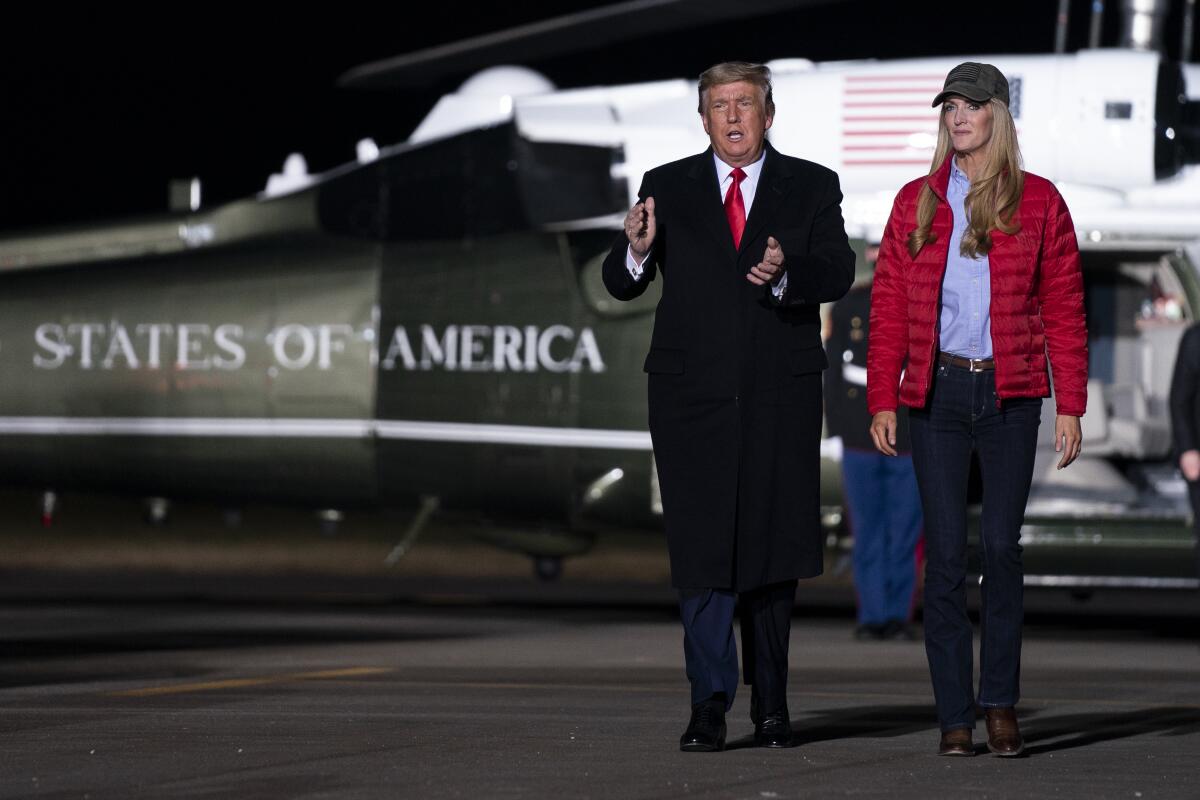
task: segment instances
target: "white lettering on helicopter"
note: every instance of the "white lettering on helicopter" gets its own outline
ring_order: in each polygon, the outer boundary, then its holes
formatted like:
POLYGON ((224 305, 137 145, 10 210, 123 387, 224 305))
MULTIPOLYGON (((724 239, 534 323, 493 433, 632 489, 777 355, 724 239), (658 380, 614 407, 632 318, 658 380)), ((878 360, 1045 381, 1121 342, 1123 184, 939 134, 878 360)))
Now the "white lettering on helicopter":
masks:
MULTIPOLYGON (((81 370, 160 370, 165 358, 175 358, 166 365, 178 371, 240 370, 248 361, 245 327, 230 323, 214 326, 203 323, 146 323, 129 326, 119 323, 85 323, 44 323, 35 328, 33 364, 37 369, 56 370, 71 362, 81 370)), ((395 327, 380 365, 384 370, 494 372, 533 372, 544 370, 557 373, 604 372, 605 366, 593 329, 576 330, 570 326, 448 325, 442 329, 424 323, 411 332, 404 326, 395 327)), ((272 363, 292 372, 307 369, 330 370, 351 340, 375 341, 371 331, 359 333, 349 324, 304 325, 288 322, 263 336, 272 363)))
POLYGON ((318 370, 330 370, 333 364, 332 354, 345 352, 345 338, 333 338, 354 336, 354 328, 346 324, 328 324, 311 327, 298 324, 288 324, 267 335, 267 340, 272 346, 276 363, 290 370, 300 370, 311 366, 315 356, 318 370))
POLYGON ((164 323, 139 324, 130 328, 115 322, 108 325, 97 323, 75 323, 71 324, 45 323, 38 326, 33 334, 40 352, 35 352, 32 359, 35 367, 49 370, 58 369, 73 358, 81 370, 112 370, 117 368, 158 370, 163 366, 164 343, 170 336, 174 338, 175 359, 171 364, 176 370, 201 371, 214 369, 238 370, 246 363, 246 349, 240 341, 244 333, 242 325, 226 324, 215 327, 201 323, 181 323, 176 325, 164 323))
POLYGON ((395 328, 381 366, 390 371, 398 366, 409 371, 426 371, 437 368, 449 371, 495 371, 532 372, 541 369, 553 372, 604 372, 605 366, 592 328, 584 328, 578 332, 566 325, 556 324, 543 329, 533 326, 448 325, 439 335, 433 326, 422 324, 413 339, 404 325, 395 328), (419 350, 414 348, 413 341, 419 342, 419 350))

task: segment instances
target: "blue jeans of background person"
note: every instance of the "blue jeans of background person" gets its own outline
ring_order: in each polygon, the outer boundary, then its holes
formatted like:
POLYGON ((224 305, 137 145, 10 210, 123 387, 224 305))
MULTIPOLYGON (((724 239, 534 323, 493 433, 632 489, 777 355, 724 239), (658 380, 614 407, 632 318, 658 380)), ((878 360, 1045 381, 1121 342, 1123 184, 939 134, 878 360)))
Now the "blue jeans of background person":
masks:
POLYGON ((972 689, 972 630, 966 607, 967 531, 967 492, 972 450, 978 454, 983 489, 980 540, 982 557, 980 674, 977 704, 984 707, 1011 707, 1018 702, 1023 608, 1023 572, 1019 536, 1031 482, 1042 402, 1041 398, 1015 398, 998 405, 993 371, 974 372, 938 363, 926 408, 910 412, 913 458, 924 511, 926 561, 924 603, 925 642, 941 730, 975 727, 975 701, 972 689))
POLYGON ((920 501, 911 455, 887 456, 882 453, 848 449, 843 452, 842 462, 845 496, 848 504, 850 525, 854 540, 853 559, 855 584, 859 600, 858 623, 866 625, 881 625, 890 621, 908 621, 911 611, 915 581, 915 550, 922 523, 920 501))

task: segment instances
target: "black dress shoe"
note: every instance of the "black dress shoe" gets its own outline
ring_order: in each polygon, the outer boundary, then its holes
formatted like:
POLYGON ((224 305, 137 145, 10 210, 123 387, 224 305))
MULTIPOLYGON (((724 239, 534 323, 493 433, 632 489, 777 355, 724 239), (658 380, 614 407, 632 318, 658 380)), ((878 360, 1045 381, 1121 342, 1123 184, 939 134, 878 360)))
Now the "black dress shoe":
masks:
POLYGON ((855 628, 854 635, 855 640, 860 641, 879 641, 885 639, 885 626, 881 624, 864 623, 859 625, 855 628))
POLYGON ((793 746, 792 731, 788 712, 785 710, 764 714, 760 722, 756 722, 754 740, 756 746, 770 748, 787 748, 793 746))
POLYGON ((915 632, 911 625, 904 621, 899 619, 893 619, 885 623, 882 629, 882 634, 880 638, 909 641, 916 641, 917 637, 915 632))
POLYGON ((680 740, 680 750, 686 752, 712 752, 724 750, 726 734, 725 713, 724 703, 710 700, 693 705, 690 722, 680 740))

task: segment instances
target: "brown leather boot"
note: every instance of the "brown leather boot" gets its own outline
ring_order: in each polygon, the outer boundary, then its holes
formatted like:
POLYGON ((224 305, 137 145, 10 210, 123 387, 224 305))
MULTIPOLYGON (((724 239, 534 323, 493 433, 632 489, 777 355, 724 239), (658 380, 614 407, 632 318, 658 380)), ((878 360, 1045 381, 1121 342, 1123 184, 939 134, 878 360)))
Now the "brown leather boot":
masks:
POLYGON ((971 756, 975 754, 972 738, 972 732, 970 728, 959 728, 942 732, 938 755, 943 756, 971 756))
POLYGON ((1024 749, 1024 743, 1020 731, 1014 707, 1007 708, 987 708, 985 713, 986 725, 988 736, 988 749, 994 754, 1004 757, 1011 757, 1020 755, 1024 749))

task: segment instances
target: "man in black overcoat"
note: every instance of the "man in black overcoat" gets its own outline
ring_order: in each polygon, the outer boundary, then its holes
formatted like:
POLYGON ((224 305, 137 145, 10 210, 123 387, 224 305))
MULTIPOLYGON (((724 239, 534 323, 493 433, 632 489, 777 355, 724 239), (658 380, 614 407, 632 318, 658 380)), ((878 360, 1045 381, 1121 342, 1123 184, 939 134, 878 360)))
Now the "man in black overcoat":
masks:
POLYGON ((734 61, 712 67, 699 77, 699 113, 712 147, 706 152, 649 170, 603 270, 606 287, 619 300, 635 299, 660 274, 665 283, 644 368, 648 374, 649 422, 657 464, 674 586, 679 593, 687 674, 692 688, 692 716, 680 743, 683 751, 721 751, 738 679, 738 660, 732 626, 735 602, 740 613, 744 681, 752 687, 750 712, 759 746, 786 747, 792 740, 786 700, 788 640, 797 579, 822 573, 822 536, 819 520, 819 452, 822 412, 821 371, 828 366, 820 337, 819 303, 841 298, 853 282, 854 264, 840 209, 841 196, 837 174, 814 163, 782 155, 765 141, 775 113, 768 68, 734 61))

